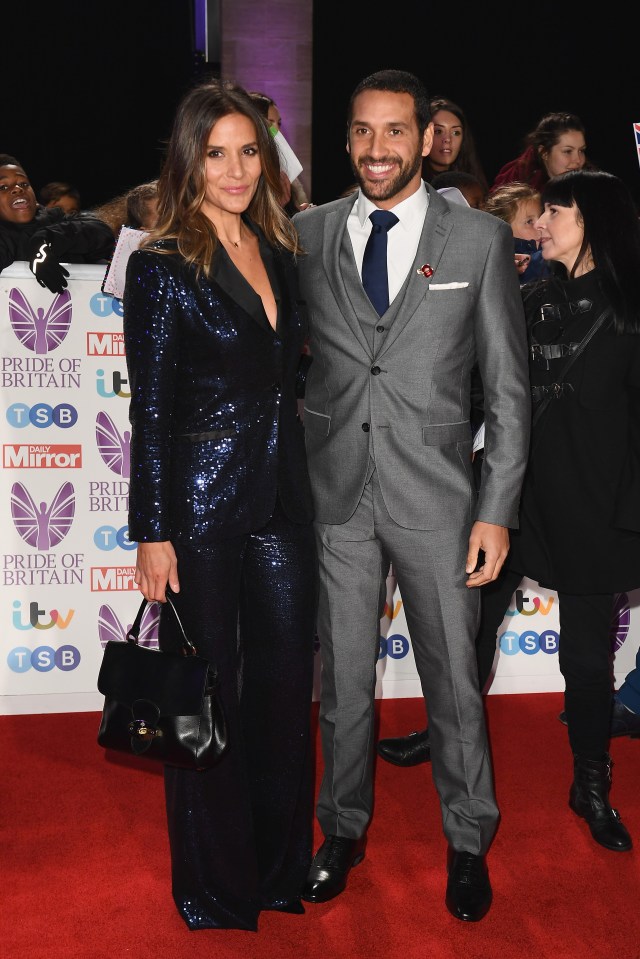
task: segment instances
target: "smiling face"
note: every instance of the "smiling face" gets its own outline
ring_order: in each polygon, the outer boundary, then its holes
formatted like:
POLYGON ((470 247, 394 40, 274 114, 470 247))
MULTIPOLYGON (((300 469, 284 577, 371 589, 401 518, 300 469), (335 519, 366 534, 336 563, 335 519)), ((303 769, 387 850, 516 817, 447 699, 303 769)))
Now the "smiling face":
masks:
POLYGON ((456 160, 461 148, 464 134, 463 127, 458 117, 453 113, 447 110, 437 110, 432 117, 434 130, 433 143, 429 156, 432 167, 439 172, 447 170, 456 160))
POLYGON ((262 170, 256 132, 253 122, 243 114, 233 113, 223 117, 215 123, 211 130, 207 141, 205 171, 206 189, 201 211, 215 224, 224 213, 239 214, 247 209, 257 189, 262 170))
MULTIPOLYGON (((584 228, 576 203, 569 207, 545 203, 543 212, 536 222, 536 228, 540 242, 543 259, 561 262, 570 273, 574 265, 581 249, 584 238, 584 228)), ((588 256, 585 261, 591 262, 588 256)))
POLYGON ((19 167, 14 165, 0 166, 0 220, 16 223, 29 223, 34 219, 37 208, 37 203, 35 194, 24 171, 19 167))
POLYGON ((354 174, 364 195, 382 209, 388 209, 410 196, 419 188, 421 180, 422 157, 428 154, 432 144, 433 129, 430 123, 423 136, 419 135, 413 99, 411 94, 377 90, 365 90, 354 99, 347 146, 354 174))
POLYGON ((586 162, 586 144, 583 134, 576 130, 570 130, 560 135, 558 142, 548 151, 539 153, 549 178, 565 173, 570 170, 582 169, 586 162))

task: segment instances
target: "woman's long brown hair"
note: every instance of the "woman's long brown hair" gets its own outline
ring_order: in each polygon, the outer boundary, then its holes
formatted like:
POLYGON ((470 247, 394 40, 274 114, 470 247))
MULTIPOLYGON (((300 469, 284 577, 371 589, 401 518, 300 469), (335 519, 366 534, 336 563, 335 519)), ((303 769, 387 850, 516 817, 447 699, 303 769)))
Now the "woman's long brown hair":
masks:
MULTIPOLYGON (((201 210, 206 190, 206 149, 211 129, 218 120, 231 114, 240 114, 249 118, 255 127, 262 172, 256 192, 246 212, 261 229, 270 243, 295 253, 300 252, 297 232, 278 200, 282 189, 278 149, 265 122, 248 94, 242 87, 229 81, 210 80, 187 93, 178 107, 162 170, 158 182, 158 223, 143 243, 144 247, 153 246, 159 240, 170 240, 187 262, 209 277, 213 255, 219 241, 214 226, 201 210)), ((172 252, 160 247, 159 252, 172 252)))

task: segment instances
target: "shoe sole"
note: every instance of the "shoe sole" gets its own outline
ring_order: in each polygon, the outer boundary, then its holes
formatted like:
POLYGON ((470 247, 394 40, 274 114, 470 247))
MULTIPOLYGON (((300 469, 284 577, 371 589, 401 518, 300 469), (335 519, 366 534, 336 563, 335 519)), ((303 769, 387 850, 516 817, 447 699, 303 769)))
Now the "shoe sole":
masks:
POLYGON ((407 762, 408 761, 401 761, 391 758, 378 750, 378 755, 385 761, 398 767, 407 768, 430 762, 431 757, 407 762))

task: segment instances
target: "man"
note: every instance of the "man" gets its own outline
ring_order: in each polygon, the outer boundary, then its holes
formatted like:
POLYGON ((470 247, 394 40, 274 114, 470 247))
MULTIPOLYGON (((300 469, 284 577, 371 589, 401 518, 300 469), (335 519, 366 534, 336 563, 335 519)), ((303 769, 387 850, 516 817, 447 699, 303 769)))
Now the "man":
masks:
POLYGON ((359 192, 294 217, 306 255, 298 259, 302 291, 309 308, 312 363, 307 383, 304 417, 306 442, 315 506, 321 580, 318 625, 322 662, 320 725, 325 768, 316 811, 325 839, 314 859, 302 897, 309 902, 324 902, 344 891, 350 869, 363 859, 372 804, 375 669, 386 572, 392 562, 400 589, 431 724, 432 768, 449 845, 446 905, 455 917, 471 922, 483 918, 493 897, 484 858, 498 822, 474 652, 479 612, 478 587, 496 577, 508 551, 508 525, 514 527, 530 429, 525 327, 509 227, 497 218, 448 202, 421 181, 422 157, 429 153, 433 136, 426 91, 417 77, 403 71, 383 70, 361 81, 350 99, 347 146, 359 192), (485 452, 481 493, 476 497, 471 463, 470 374, 476 360, 485 389, 485 452))

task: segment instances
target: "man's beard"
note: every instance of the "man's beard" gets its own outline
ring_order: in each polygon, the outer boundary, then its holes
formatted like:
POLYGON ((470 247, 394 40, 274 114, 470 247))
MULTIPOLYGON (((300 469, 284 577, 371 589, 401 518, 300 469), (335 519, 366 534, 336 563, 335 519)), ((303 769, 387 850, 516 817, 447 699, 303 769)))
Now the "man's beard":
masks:
POLYGON ((351 160, 351 166, 357 182, 364 196, 373 202, 385 201, 391 199, 402 191, 422 168, 422 153, 417 153, 410 164, 401 165, 395 177, 386 181, 374 181, 364 180, 359 168, 366 163, 397 163, 397 158, 393 157, 377 159, 367 156, 360 158, 357 165, 351 160))

